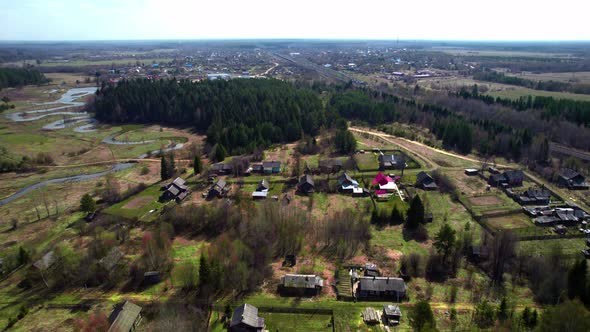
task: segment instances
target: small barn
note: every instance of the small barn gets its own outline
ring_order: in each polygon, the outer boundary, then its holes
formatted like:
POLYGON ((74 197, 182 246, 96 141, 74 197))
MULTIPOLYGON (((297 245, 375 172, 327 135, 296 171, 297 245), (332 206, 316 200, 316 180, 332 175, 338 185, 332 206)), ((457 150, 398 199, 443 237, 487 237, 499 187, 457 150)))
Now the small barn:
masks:
POLYGON ((49 251, 40 259, 34 263, 33 262, 33 267, 41 271, 45 271, 49 268, 55 263, 56 259, 54 251, 49 251))
POLYGON ((364 309, 362 314, 363 320, 366 324, 370 325, 379 324, 380 322, 380 317, 379 313, 375 309, 371 307, 368 307, 364 309))
POLYGON ((386 323, 390 325, 398 325, 401 320, 402 314, 400 309, 399 306, 395 305, 384 305, 383 313, 383 317, 386 323))

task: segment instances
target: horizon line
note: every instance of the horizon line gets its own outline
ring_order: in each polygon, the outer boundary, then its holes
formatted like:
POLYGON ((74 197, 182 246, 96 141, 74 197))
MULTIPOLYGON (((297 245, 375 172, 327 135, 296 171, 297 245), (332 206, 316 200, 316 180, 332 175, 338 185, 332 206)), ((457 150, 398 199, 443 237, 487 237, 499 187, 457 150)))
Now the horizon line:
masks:
POLYGON ((159 39, 65 39, 4 39, 0 39, 0 43, 34 43, 81 42, 200 42, 223 41, 349 41, 372 42, 453 42, 476 43, 575 43, 590 43, 590 39, 516 39, 512 40, 504 39, 437 39, 415 38, 395 38, 391 39, 383 38, 327 38, 283 37, 250 37, 246 38, 232 37, 226 38, 181 38, 159 39))

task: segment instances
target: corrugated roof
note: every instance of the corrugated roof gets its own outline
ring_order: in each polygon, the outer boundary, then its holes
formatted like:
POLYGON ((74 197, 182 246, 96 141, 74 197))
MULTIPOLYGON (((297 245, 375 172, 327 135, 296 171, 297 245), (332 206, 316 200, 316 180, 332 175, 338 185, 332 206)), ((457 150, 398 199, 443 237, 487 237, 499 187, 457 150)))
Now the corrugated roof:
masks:
POLYGON ((141 307, 127 300, 123 305, 119 305, 115 307, 109 318, 109 322, 111 325, 108 331, 111 332, 129 332, 138 318, 142 309, 141 307))
POLYGON ((317 287, 315 286, 323 287, 323 280, 319 277, 315 275, 304 275, 292 274, 288 274, 283 276, 281 282, 284 287, 295 288, 301 288, 312 289, 317 287))
POLYGON ((41 270, 45 270, 51 266, 55 261, 55 256, 54 251, 49 251, 39 260, 34 263, 33 266, 41 270))
POLYGON ((406 285, 403 279, 399 278, 389 277, 361 277, 359 286, 361 290, 366 291, 376 291, 383 292, 387 291, 406 292, 406 285))
POLYGON ((244 324, 254 328, 264 328, 264 319, 258 316, 258 309, 255 307, 246 303, 244 303, 235 309, 230 324, 230 328, 242 324, 244 324))

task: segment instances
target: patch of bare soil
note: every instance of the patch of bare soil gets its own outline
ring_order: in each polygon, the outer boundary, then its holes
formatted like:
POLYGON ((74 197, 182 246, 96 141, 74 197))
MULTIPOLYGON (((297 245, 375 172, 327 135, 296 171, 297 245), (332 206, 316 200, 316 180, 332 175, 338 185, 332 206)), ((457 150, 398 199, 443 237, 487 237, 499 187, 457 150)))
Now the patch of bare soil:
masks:
POLYGON ((149 196, 145 196, 141 197, 136 197, 123 206, 124 209, 136 209, 140 208, 149 203, 153 200, 153 197, 149 196))
POLYGON ((472 197, 468 198, 471 204, 480 206, 484 206, 497 205, 501 204, 502 202, 499 198, 493 195, 487 195, 489 196, 484 196, 472 197))
POLYGON ((360 255, 352 258, 350 261, 353 264, 360 265, 364 265, 363 266, 369 262, 368 257, 365 255, 360 255))

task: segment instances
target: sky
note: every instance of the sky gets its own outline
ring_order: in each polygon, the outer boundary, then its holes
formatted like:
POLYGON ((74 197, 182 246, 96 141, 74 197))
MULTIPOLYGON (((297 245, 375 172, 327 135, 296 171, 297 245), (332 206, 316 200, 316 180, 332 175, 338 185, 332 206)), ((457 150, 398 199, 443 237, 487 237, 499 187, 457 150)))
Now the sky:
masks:
POLYGON ((590 11, 590 0, 498 0, 490 1, 468 0, 338 0, 148 0, 0 0, 0 40, 128 40, 179 39, 255 39, 259 38, 368 39, 443 40, 590 40, 590 29, 587 24, 590 11))

